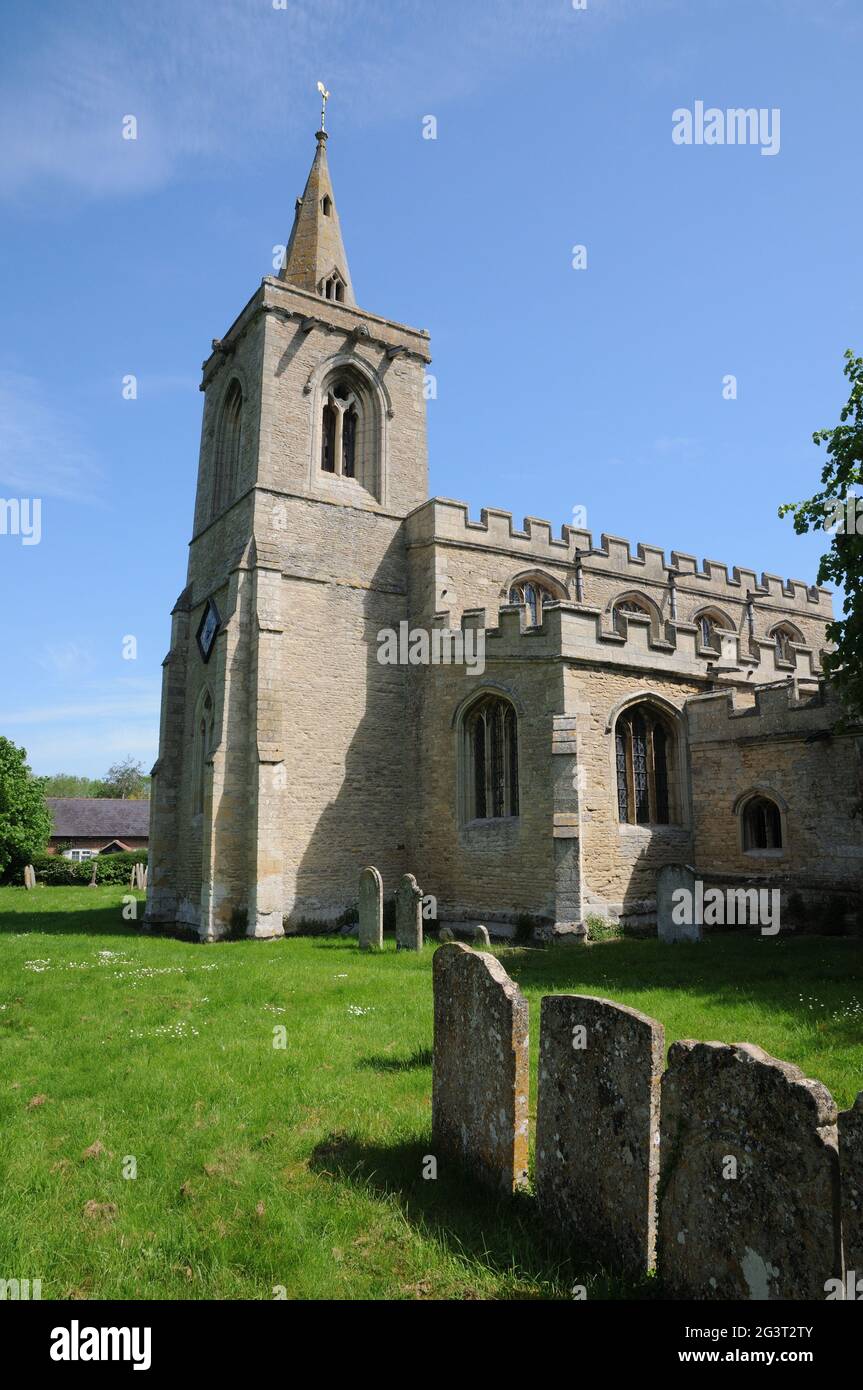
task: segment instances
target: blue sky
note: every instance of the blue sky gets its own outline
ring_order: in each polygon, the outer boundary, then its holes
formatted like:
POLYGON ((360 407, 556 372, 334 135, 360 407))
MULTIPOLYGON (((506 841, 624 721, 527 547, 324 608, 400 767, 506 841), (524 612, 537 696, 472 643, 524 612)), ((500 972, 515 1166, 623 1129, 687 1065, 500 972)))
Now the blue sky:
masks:
POLYGON ((169 612, 184 582, 197 464, 201 362, 271 267, 272 246, 285 241, 314 151, 319 76, 331 88, 329 160, 358 303, 431 332, 438 397, 429 404, 431 492, 563 524, 583 505, 590 529, 812 581, 821 547, 776 518, 776 505, 814 491, 822 461, 810 433, 835 421, 846 397, 842 351, 863 348, 859 124, 863 13, 858 0, 595 0, 576 10, 570 0, 285 0, 151 0, 145 5, 53 0, 25 7, 1 0, 0 86, 3 338, 0 342, 0 497, 42 499, 41 543, 0 534, 0 732, 27 747, 34 770, 97 774, 128 753, 150 766, 156 755, 161 664, 169 642, 169 612), (781 149, 672 143, 672 112, 695 105, 780 109, 781 149), (123 116, 136 115, 138 140, 122 140, 123 116), (587 247, 587 269, 572 269, 572 246, 587 247), (125 375, 138 377, 138 399, 122 399, 125 375), (421 138, 426 115, 437 117, 437 140, 421 138), (723 399, 723 377, 737 377, 737 400, 723 399), (123 659, 123 638, 136 637, 137 659, 123 659))

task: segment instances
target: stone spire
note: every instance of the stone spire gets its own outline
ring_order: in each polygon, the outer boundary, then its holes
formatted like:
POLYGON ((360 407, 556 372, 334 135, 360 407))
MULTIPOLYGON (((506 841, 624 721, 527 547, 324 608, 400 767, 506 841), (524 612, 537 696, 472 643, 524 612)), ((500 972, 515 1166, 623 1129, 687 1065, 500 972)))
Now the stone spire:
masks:
POLYGON ((326 154, 327 133, 322 129, 316 133, 317 147, 303 196, 297 200, 294 223, 279 278, 299 288, 348 305, 356 305, 349 269, 341 234, 326 154))

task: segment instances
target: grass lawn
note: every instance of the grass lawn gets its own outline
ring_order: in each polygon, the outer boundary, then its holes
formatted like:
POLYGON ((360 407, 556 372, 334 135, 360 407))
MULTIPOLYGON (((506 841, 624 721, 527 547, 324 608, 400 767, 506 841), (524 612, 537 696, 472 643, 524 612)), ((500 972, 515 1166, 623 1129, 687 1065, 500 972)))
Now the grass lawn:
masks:
MULTIPOLYGON (((0 1278, 42 1278, 42 1298, 272 1298, 278 1286, 291 1298, 566 1298, 574 1283, 586 1284, 589 1297, 652 1296, 654 1280, 637 1289, 607 1276, 577 1252, 558 1249, 537 1224, 531 1196, 500 1204, 446 1173, 424 1181, 421 1160, 429 1150, 432 1018, 430 946, 421 957, 397 953, 391 941, 380 957, 361 956, 353 939, 325 938, 196 946, 142 935, 121 917, 122 889, 0 889, 0 1278), (272 1046, 279 1025, 288 1033, 284 1050, 272 1046), (135 1179, 122 1175, 129 1156, 137 1163, 135 1179)), ((602 994, 661 1019, 668 1036, 753 1042, 824 1082, 845 1108, 863 1085, 863 942, 841 938, 764 939, 730 934, 696 946, 659 947, 656 941, 626 941, 544 951, 507 948, 495 952, 531 1000, 534 1069, 541 995, 568 991, 602 994)))

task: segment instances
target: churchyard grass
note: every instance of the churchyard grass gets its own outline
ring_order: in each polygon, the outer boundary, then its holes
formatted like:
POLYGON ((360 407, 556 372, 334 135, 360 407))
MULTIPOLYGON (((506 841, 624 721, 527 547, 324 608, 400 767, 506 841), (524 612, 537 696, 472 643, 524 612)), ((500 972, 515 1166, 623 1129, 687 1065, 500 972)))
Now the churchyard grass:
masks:
MULTIPOLYGON (((502 1205, 448 1173, 423 1178, 431 1120, 432 944, 420 955, 397 951, 390 937, 381 955, 359 953, 355 938, 307 938, 268 943, 236 941, 208 947, 144 935, 122 916, 122 889, 0 888, 0 1278, 41 1279, 43 1298, 309 1298, 569 1298, 578 1284, 592 1297, 653 1297, 656 1281, 630 1286, 556 1244, 537 1225, 530 1195, 502 1205), (286 1029, 286 1047, 272 1046, 279 1027, 286 1029)), ((667 1043, 681 1037, 752 1042, 824 1082, 844 1108, 863 1085, 863 942, 838 937, 766 938, 727 933, 690 946, 626 940, 544 951, 492 948, 530 999, 534 1110, 540 997, 571 991, 602 995, 649 1013, 665 1025, 667 1043)))

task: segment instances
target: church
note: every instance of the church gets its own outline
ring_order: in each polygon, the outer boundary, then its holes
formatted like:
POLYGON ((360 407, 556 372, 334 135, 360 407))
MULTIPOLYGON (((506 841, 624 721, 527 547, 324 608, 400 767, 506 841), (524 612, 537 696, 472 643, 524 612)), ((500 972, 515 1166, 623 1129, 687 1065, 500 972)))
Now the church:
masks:
POLYGON ((812 585, 637 543, 528 517, 519 528, 510 514, 489 506, 475 520, 461 501, 428 496, 426 408, 430 336, 357 306, 321 130, 280 272, 265 278, 203 365, 204 404, 196 499, 186 585, 175 605, 163 679, 159 757, 153 769, 147 925, 216 940, 238 934, 271 939, 313 923, 344 922, 356 905, 359 872, 375 864, 389 896, 407 871, 436 902, 439 920, 526 924, 548 937, 582 934, 591 914, 647 928, 656 913, 656 873, 666 863, 688 863, 710 884, 769 886, 814 903, 860 895, 863 837, 859 815, 863 736, 845 723, 821 672, 831 595, 812 585), (382 659, 382 633, 437 633, 434 662, 399 642, 402 659, 382 659))

